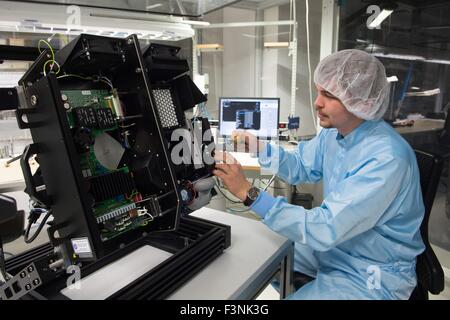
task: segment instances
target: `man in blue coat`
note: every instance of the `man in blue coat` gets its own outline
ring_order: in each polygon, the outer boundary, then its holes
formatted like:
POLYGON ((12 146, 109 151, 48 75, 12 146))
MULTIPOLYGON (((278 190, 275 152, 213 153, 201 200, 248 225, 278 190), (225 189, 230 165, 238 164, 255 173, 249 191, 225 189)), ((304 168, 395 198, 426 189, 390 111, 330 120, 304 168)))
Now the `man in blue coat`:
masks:
MULTIPOLYGON (((324 199, 321 205, 310 210, 290 204, 282 197, 275 197, 254 187, 247 181, 241 166, 227 154, 225 163, 217 164, 215 175, 222 179, 226 187, 262 218, 263 222, 270 228, 295 242, 295 271, 314 278, 288 298, 295 299, 408 299, 417 283, 415 268, 416 258, 425 248, 419 232, 424 213, 417 162, 413 150, 398 133, 381 119, 387 107, 389 88, 384 67, 375 57, 358 50, 344 50, 331 55, 320 62, 316 70, 314 79, 318 93, 315 105, 323 130, 312 140, 300 143, 295 152, 288 152, 274 144, 261 145, 259 161, 263 168, 268 168, 281 179, 292 185, 324 181, 324 199)), ((257 144, 255 136, 244 132, 235 132, 236 137, 251 146, 257 144)))

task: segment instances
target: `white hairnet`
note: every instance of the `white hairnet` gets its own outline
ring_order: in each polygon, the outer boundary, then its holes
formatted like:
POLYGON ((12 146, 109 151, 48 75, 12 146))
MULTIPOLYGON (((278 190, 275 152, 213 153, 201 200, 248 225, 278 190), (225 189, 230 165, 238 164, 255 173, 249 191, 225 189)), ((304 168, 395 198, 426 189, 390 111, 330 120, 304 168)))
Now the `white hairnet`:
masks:
POLYGON ((340 99, 347 110, 359 118, 366 120, 378 120, 385 114, 388 105, 390 86, 387 80, 385 69, 382 63, 375 57, 361 50, 350 49, 341 51, 330 55, 322 60, 317 67, 315 72, 314 79, 316 84, 333 95, 340 99))

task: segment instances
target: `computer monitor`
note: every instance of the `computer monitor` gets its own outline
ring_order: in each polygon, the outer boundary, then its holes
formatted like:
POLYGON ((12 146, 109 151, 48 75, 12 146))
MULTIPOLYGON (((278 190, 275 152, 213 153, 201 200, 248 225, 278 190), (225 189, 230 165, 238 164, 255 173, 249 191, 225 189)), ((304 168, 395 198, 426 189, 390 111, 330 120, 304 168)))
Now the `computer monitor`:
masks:
POLYGON ((278 137, 278 131, 280 98, 231 98, 223 97, 219 99, 219 132, 221 136, 229 137, 235 129, 247 130, 258 137, 264 139, 272 139, 278 137))

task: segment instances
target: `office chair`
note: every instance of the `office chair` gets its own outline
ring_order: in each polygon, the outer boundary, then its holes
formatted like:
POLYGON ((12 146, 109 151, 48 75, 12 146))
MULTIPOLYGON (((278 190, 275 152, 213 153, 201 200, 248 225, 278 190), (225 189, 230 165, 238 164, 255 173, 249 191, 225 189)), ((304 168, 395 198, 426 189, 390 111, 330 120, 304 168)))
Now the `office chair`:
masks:
POLYGON ((444 276, 442 268, 430 244, 428 236, 428 224, 431 211, 443 168, 443 157, 421 150, 415 149, 415 152, 420 173, 420 181, 425 209, 424 218, 422 222, 420 230, 425 247, 425 251, 417 257, 416 267, 417 281, 417 285, 412 294, 409 300, 428 300, 428 293, 439 294, 444 288, 444 276))
MULTIPOLYGON (((440 133, 438 137, 437 142, 433 143, 429 143, 417 145, 414 145, 413 148, 441 157, 444 161, 444 167, 442 176, 445 178, 447 188, 448 188, 450 188, 450 111, 448 111, 443 130, 440 133)), ((446 213, 448 218, 450 219, 450 190, 447 189, 447 203, 446 213)))
POLYGON ((439 156, 445 160, 450 158, 450 112, 448 112, 442 132, 439 135, 436 143, 429 143, 417 145, 412 146, 416 149, 430 153, 439 156))

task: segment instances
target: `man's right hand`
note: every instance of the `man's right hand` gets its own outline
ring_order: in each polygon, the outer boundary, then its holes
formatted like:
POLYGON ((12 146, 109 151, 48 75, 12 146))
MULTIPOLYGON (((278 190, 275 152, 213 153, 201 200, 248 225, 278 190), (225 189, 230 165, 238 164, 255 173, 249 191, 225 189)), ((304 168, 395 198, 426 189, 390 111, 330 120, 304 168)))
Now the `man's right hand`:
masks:
POLYGON ((263 151, 265 147, 265 143, 258 140, 256 136, 250 133, 243 130, 236 130, 232 132, 231 138, 234 143, 236 151, 252 153, 257 154, 263 151))

